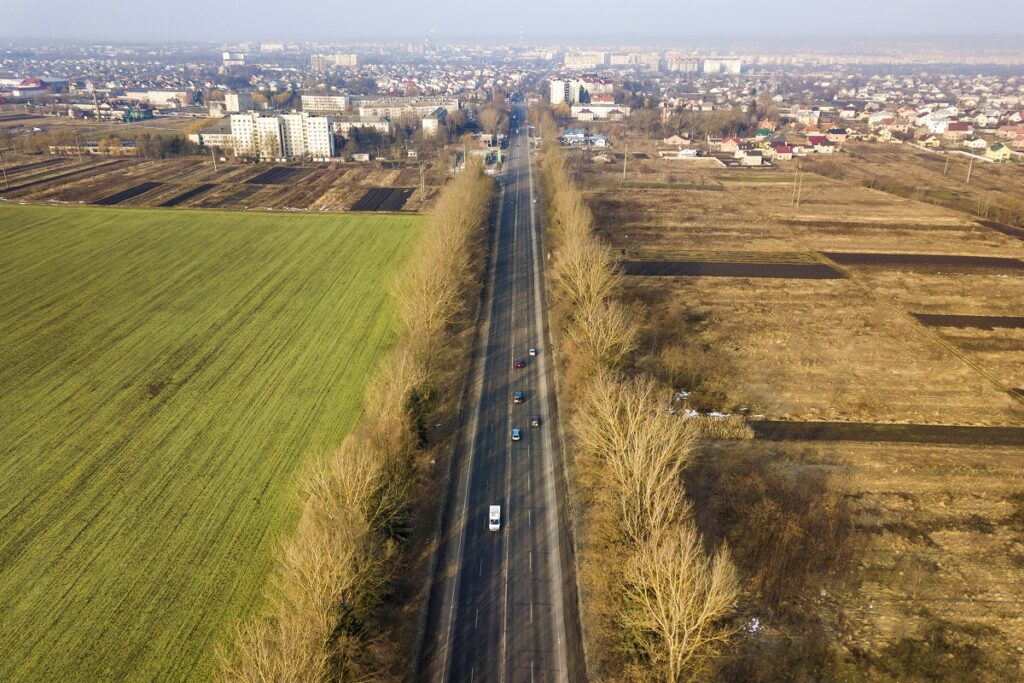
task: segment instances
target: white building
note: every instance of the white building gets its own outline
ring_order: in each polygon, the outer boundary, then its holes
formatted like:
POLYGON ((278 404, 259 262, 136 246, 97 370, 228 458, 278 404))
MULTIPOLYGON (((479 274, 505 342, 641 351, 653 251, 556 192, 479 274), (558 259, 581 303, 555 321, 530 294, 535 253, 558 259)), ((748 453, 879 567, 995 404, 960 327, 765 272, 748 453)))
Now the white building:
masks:
POLYGON ((567 68, 580 69, 591 69, 605 66, 607 62, 607 57, 606 53, 597 51, 585 51, 587 52, 566 53, 564 57, 564 64, 567 68))
POLYGON ((442 108, 449 112, 460 109, 460 103, 457 98, 443 97, 361 97, 352 99, 352 103, 358 107, 359 116, 377 116, 386 118, 392 121, 407 119, 421 119, 434 113, 438 108, 442 108))
POLYGON ((146 102, 157 107, 171 107, 186 106, 192 103, 192 99, 191 95, 188 91, 180 90, 146 90, 144 91, 126 91, 125 96, 128 99, 146 102))
POLYGON ((310 64, 312 69, 321 71, 326 70, 332 67, 356 67, 358 63, 357 55, 353 54, 327 54, 323 55, 312 55, 310 58, 310 64))
POLYGON ((666 55, 665 64, 666 71, 676 73, 696 73, 700 72, 701 62, 700 57, 682 55, 670 53, 666 55))
POLYGON ((448 112, 444 108, 439 108, 429 116, 425 117, 421 120, 421 125, 423 132, 426 137, 433 137, 438 133, 440 126, 444 124, 448 112))
POLYGON ((567 80, 552 80, 550 83, 549 102, 554 105, 563 104, 573 105, 581 101, 582 95, 586 92, 583 81, 576 79, 571 79, 567 80))
POLYGON ((571 107, 571 115, 579 120, 585 120, 589 121, 596 120, 622 120, 628 116, 630 112, 630 107, 614 104, 593 103, 575 105, 571 107))
POLYGON ((265 158, 296 157, 310 156, 318 158, 335 156, 335 148, 331 117, 312 116, 305 112, 276 115, 262 115, 256 111, 231 115, 231 136, 234 143, 235 154, 239 156, 259 156, 265 158))
POLYGON ((702 71, 706 74, 717 74, 721 73, 728 74, 740 74, 742 69, 742 62, 741 58, 730 57, 726 58, 704 58, 702 71))
POLYGON ((222 53, 222 66, 226 67, 237 66, 245 66, 245 54, 241 52, 232 52, 226 51, 222 53))
POLYGON ((333 118, 333 131, 347 138, 352 129, 362 128, 374 130, 386 135, 390 134, 390 123, 387 119, 377 116, 342 116, 333 118))
POLYGON ((238 113, 249 110, 253 108, 253 98, 250 92, 227 92, 224 99, 225 109, 227 113, 238 113))
POLYGON ((326 94, 301 95, 301 106, 303 111, 314 112, 342 112, 348 107, 349 99, 347 95, 341 94, 328 95, 326 94))

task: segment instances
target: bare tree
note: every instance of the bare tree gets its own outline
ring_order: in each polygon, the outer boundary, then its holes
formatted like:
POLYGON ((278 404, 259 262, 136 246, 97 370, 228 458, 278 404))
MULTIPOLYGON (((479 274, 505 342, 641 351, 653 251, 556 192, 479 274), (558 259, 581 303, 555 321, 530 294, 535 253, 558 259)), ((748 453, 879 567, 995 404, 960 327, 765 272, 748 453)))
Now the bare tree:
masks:
POLYGON ((691 520, 650 538, 639 547, 626 566, 623 622, 630 635, 647 658, 660 680, 670 683, 693 679, 699 675, 710 658, 717 654, 735 630, 724 620, 734 608, 739 590, 738 577, 724 545, 710 559, 703 551, 701 537, 691 520))

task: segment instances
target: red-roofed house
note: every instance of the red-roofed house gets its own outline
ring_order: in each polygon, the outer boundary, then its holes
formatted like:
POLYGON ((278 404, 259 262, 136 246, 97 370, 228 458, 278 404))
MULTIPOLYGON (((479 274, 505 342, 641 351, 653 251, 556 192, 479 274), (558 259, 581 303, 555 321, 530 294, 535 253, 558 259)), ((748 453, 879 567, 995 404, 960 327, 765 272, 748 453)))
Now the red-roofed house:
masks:
POLYGON ((954 142, 959 142, 964 140, 973 134, 973 124, 966 122, 950 122, 947 127, 943 135, 943 139, 954 142))
POLYGON ((739 150, 741 142, 738 138, 728 137, 721 140, 719 147, 722 152, 735 152, 739 150))

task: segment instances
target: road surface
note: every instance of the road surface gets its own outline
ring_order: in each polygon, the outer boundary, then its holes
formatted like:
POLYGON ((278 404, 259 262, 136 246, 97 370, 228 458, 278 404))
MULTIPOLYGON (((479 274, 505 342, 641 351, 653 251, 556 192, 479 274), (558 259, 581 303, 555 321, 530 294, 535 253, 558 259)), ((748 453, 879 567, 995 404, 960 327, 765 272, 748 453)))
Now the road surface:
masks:
POLYGON ((525 119, 525 108, 517 106, 502 176, 480 335, 468 392, 462 443, 456 450, 449 500, 443 513, 437 572, 432 586, 419 679, 426 681, 484 683, 574 682, 584 680, 575 584, 557 434, 551 357, 547 342, 537 205, 526 135, 516 132, 515 121, 525 119), (488 506, 502 506, 502 529, 496 532, 487 530, 488 506), (515 390, 526 393, 522 405, 511 402, 515 390), (523 439, 513 443, 510 430, 520 427, 523 439), (531 415, 541 415, 541 427, 530 428, 531 415), (525 358, 525 368, 514 368, 514 358, 525 358), (530 347, 539 349, 536 358, 527 355, 530 347))

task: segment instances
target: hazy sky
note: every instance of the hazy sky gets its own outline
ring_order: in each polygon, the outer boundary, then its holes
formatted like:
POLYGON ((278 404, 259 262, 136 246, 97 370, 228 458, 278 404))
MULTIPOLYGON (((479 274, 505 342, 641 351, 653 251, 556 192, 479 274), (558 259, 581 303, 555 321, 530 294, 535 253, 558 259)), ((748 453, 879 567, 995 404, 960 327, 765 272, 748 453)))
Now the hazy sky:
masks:
POLYGON ((393 1, 295 0, 3 0, 0 12, 0 38, 38 38, 128 41, 179 40, 339 40, 384 37, 418 37, 433 27, 437 36, 480 37, 518 35, 521 26, 528 37, 568 40, 596 36, 794 35, 905 34, 1024 34, 1024 0, 987 0, 975 3, 958 0, 859 0, 853 3, 814 3, 803 0, 699 0, 594 0, 588 3, 569 3, 546 0, 524 0, 507 3, 471 2, 467 0, 403 0, 393 1))

